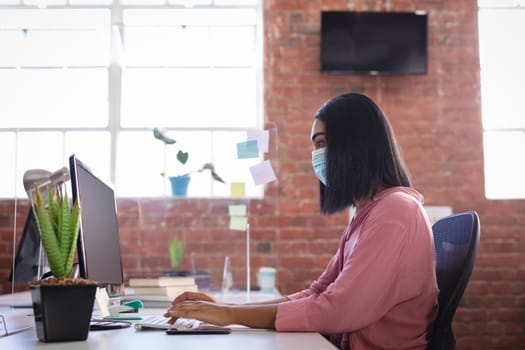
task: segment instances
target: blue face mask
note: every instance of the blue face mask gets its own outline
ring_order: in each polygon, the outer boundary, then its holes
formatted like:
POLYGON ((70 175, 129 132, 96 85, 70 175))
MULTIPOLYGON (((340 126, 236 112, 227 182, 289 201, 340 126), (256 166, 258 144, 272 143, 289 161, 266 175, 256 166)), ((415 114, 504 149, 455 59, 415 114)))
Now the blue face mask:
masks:
POLYGON ((320 181, 326 186, 326 165, 325 152, 325 148, 319 148, 321 149, 313 150, 312 153, 312 164, 314 171, 315 174, 320 181))

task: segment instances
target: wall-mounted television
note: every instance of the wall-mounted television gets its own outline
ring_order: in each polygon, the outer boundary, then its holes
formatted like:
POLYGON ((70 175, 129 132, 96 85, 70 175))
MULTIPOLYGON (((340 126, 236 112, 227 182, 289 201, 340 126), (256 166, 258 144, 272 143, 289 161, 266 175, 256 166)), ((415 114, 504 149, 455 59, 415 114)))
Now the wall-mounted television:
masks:
POLYGON ((355 73, 362 74, 390 74, 394 75, 415 74, 427 74, 427 49, 428 15, 425 11, 407 12, 364 12, 342 11, 321 11, 321 52, 320 63, 321 72, 355 73))

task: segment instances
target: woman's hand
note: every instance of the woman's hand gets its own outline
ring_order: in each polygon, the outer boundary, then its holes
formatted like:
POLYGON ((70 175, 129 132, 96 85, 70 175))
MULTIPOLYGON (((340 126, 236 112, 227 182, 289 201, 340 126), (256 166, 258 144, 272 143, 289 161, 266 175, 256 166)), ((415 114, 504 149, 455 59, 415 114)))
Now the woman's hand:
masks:
POLYGON ((239 305, 218 303, 212 298, 206 294, 195 292, 186 292, 176 297, 172 302, 172 307, 165 312, 164 316, 171 318, 168 322, 173 324, 178 318, 191 318, 221 326, 232 324, 239 324, 254 328, 259 328, 274 329, 278 303, 288 300, 285 298, 280 299, 271 304, 249 305, 239 305))
POLYGON ((173 306, 163 315, 166 317, 170 317, 169 323, 173 323, 178 318, 191 318, 217 325, 222 326, 234 323, 233 318, 233 314, 230 306, 213 302, 200 300, 191 300, 187 299, 179 302, 175 302, 179 297, 173 301, 173 306))
POLYGON ((174 305, 186 300, 199 300, 206 301, 214 303, 216 302, 213 298, 206 294, 197 292, 184 292, 178 296, 173 300, 171 304, 174 305))

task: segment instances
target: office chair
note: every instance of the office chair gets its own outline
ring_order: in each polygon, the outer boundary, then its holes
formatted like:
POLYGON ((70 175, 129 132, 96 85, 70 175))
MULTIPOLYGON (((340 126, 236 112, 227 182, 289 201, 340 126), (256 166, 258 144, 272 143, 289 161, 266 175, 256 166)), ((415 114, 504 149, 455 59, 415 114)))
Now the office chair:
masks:
POLYGON ((434 330, 430 350, 454 350, 456 342, 452 327, 452 321, 459 303, 462 297, 472 272, 479 241, 480 229, 479 218, 476 212, 470 211, 449 216, 438 220, 432 227, 436 252, 436 265, 437 283, 440 291, 438 298, 439 310, 434 325, 434 330))

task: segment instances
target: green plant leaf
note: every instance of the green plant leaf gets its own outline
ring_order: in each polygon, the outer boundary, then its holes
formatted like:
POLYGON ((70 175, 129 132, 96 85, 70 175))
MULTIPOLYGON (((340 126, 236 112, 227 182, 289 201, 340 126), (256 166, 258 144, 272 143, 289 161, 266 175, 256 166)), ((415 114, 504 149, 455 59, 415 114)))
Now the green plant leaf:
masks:
POLYGON ((69 225, 68 218, 68 207, 62 198, 57 194, 55 199, 58 206, 57 235, 61 255, 62 259, 62 262, 64 262, 66 258, 67 240, 68 238, 66 234, 64 234, 64 230, 66 230, 69 225))
POLYGON ((172 269, 176 269, 179 267, 183 257, 184 253, 184 242, 180 240, 176 239, 172 239, 170 242, 169 247, 169 253, 172 269))
POLYGON ((58 230, 59 212, 58 203, 54 201, 54 197, 57 193, 56 192, 52 193, 49 189, 47 197, 48 201, 48 206, 47 208, 49 217, 53 226, 54 234, 58 241, 59 238, 57 235, 59 231, 58 230))
POLYGON ((160 140, 166 144, 173 144, 177 142, 175 140, 170 138, 163 133, 160 129, 156 128, 153 129, 154 136, 155 138, 160 140))
POLYGON ((179 150, 176 157, 177 157, 177 159, 180 163, 185 164, 187 161, 189 157, 189 156, 188 152, 183 152, 180 150, 179 150))
POLYGON ((63 267, 62 258, 56 234, 56 231, 52 222, 52 217, 56 211, 54 206, 52 194, 48 191, 48 208, 46 208, 43 200, 41 197, 39 190, 36 190, 36 198, 35 202, 32 206, 37 225, 42 241, 45 250, 47 255, 52 273, 56 277, 65 277, 65 273, 63 267), (52 208, 49 208, 50 203, 52 208))
POLYGON ((73 263, 77 245, 77 241, 79 232, 80 220, 80 209, 76 200, 71 210, 70 215, 70 226, 67 235, 69 238, 68 250, 69 249, 65 262, 64 261, 65 270, 68 276, 70 275, 73 267, 73 263))

